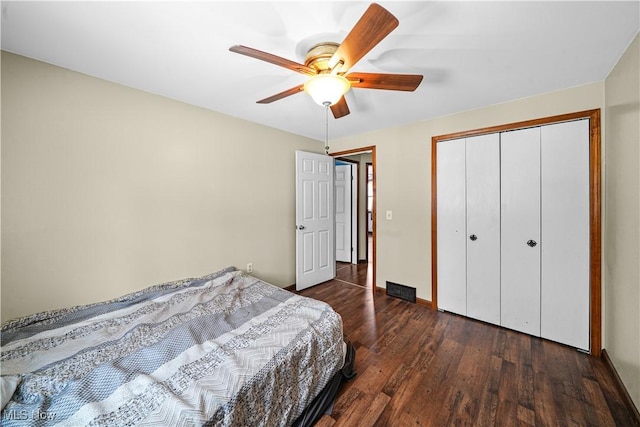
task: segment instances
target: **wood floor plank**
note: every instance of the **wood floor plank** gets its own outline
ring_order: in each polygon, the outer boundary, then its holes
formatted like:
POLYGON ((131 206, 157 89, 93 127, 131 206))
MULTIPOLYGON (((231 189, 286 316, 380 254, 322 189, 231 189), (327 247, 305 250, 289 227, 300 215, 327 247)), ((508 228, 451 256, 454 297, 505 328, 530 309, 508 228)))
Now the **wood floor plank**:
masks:
POLYGON ((476 420, 478 426, 492 426, 496 425, 496 416, 498 405, 498 393, 502 369, 502 359, 492 354, 487 370, 488 374, 480 398, 481 405, 480 405, 476 420))
POLYGON ((369 407, 363 418, 360 419, 358 423, 359 426, 374 426, 379 418, 381 413, 384 411, 387 405, 391 398, 387 395, 383 393, 378 393, 373 401, 369 407))
POLYGON ((423 411, 428 410, 423 407, 430 402, 429 392, 425 393, 423 389, 427 381, 425 376, 420 374, 407 376, 404 382, 399 384, 396 390, 394 391, 393 396, 381 418, 381 420, 391 426, 395 420, 403 417, 403 414, 409 414, 418 417, 423 415, 423 411), (406 405, 407 401, 411 401, 415 405, 406 405))
POLYGON ((565 346, 452 314, 440 312, 379 293, 374 295, 369 289, 339 281, 331 281, 299 292, 303 295, 326 301, 342 316, 345 335, 356 347, 356 377, 343 384, 336 400, 332 414, 323 416, 316 425, 321 427, 338 426, 577 426, 634 426, 635 419, 627 409, 611 374, 603 361, 565 346))
POLYGON ((317 427, 331 427, 335 425, 335 420, 329 415, 325 414, 316 422, 314 426, 317 427))
POLYGON ((585 389, 589 396, 588 401, 593 402, 590 406, 594 412, 593 416, 595 417, 596 425, 614 425, 615 422, 611 414, 607 411, 603 411, 602 408, 606 408, 607 404, 601 389, 596 381, 589 379, 584 379, 583 382, 585 389))

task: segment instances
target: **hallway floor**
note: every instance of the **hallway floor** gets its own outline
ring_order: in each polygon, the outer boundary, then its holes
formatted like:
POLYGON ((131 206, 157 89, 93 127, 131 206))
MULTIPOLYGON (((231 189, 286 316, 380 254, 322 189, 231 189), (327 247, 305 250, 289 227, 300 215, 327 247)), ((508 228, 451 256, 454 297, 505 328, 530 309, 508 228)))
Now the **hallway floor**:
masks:
POLYGON ((368 256, 366 262, 361 261, 357 264, 353 264, 345 262, 336 262, 336 276, 335 280, 346 283, 356 285, 370 289, 372 288, 373 272, 373 249, 372 236, 369 234, 368 241, 368 256))

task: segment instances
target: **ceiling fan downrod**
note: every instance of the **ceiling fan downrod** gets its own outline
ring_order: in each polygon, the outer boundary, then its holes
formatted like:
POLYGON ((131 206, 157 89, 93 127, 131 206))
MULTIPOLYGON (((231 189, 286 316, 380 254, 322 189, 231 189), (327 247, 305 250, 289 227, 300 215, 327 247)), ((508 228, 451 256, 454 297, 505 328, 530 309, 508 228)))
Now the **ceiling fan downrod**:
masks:
POLYGON ((329 111, 330 105, 331 105, 329 101, 325 101, 323 104, 325 107, 325 145, 324 150, 325 148, 325 154, 329 154, 328 134, 329 118, 329 111))

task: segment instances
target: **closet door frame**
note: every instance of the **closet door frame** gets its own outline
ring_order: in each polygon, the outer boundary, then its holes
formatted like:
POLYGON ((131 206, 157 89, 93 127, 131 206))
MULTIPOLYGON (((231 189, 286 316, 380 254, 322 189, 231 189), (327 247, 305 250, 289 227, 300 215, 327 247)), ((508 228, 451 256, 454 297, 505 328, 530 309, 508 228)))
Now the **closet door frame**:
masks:
POLYGON ((593 356, 600 357, 601 353, 602 333, 601 316, 602 310, 601 287, 601 267, 602 263, 601 234, 601 212, 602 208, 601 193, 601 126, 600 109, 593 109, 584 111, 489 127, 436 136, 432 137, 431 161, 432 165, 431 182, 431 196, 432 214, 431 218, 432 268, 432 300, 431 305, 433 309, 438 309, 437 288, 437 172, 437 146, 439 142, 449 140, 539 126, 582 119, 589 119, 589 207, 590 249, 590 352, 593 356))

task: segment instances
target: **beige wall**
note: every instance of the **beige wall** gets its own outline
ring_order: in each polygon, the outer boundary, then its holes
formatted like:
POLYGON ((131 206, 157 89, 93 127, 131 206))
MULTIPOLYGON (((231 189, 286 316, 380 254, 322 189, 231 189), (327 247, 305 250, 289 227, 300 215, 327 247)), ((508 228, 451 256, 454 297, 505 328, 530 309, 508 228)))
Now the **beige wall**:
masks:
POLYGON ((640 176, 640 36, 637 37, 605 81, 606 127, 605 163, 605 223, 604 244, 605 340, 604 345, 614 365, 636 405, 640 409, 640 176))
POLYGON ((603 82, 588 85, 564 90, 404 126, 332 141, 331 150, 335 152, 372 145, 376 145, 376 165, 377 231, 376 286, 384 288, 387 281, 403 284, 417 288, 417 298, 431 300, 431 142, 433 136, 579 111, 603 107, 603 82), (382 214, 388 210, 393 211, 393 220, 386 220, 382 214))
POLYGON ((2 320, 39 311, 103 300, 164 281, 198 276, 232 265, 242 268, 253 261, 256 275, 281 287, 295 283, 294 149, 322 152, 322 143, 163 98, 15 55, 2 52, 2 290, 2 320))

